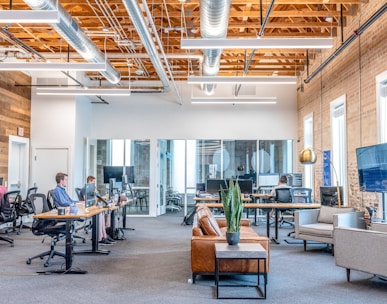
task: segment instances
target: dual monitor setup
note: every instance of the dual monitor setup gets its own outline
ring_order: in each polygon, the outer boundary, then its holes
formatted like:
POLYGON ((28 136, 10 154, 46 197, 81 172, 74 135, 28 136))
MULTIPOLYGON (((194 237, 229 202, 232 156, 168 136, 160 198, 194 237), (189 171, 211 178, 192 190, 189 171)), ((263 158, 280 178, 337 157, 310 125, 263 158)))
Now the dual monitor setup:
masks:
POLYGON ((120 189, 124 190, 127 185, 135 183, 134 172, 134 166, 103 166, 103 177, 104 184, 109 184, 109 198, 113 197, 115 189, 120 189))
MULTIPOLYGON (((103 178, 104 184, 109 184, 109 201, 114 194, 115 194, 115 190, 119 188, 123 190, 125 186, 130 183, 134 184, 134 166, 103 166, 103 178)), ((97 199, 105 204, 108 204, 108 202, 100 196, 96 194, 95 183, 85 183, 85 207, 88 208, 95 205, 97 199)))

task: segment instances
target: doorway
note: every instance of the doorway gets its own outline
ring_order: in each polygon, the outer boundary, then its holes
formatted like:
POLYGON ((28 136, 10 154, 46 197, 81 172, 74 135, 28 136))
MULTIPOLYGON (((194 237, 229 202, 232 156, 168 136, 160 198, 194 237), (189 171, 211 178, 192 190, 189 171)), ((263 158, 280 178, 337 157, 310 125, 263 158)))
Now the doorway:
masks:
POLYGON ((9 135, 9 140, 8 166, 8 186, 7 184, 8 191, 20 190, 22 196, 27 193, 29 177, 29 139, 22 137, 9 135))

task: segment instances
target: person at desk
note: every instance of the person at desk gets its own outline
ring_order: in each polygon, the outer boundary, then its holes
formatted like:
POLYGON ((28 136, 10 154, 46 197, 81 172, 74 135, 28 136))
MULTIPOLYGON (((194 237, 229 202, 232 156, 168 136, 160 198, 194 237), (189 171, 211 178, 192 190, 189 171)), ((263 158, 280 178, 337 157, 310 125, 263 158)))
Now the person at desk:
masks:
MULTIPOLYGON (((110 227, 110 214, 101 213, 99 214, 98 235, 98 240, 99 244, 106 245, 111 245, 115 243, 115 241, 109 236, 108 235, 106 231, 106 228, 110 227)), ((87 179, 86 183, 94 183, 96 186, 96 178, 93 176, 88 176, 87 179)), ((85 201, 86 197, 86 187, 84 186, 81 190, 81 195, 84 199, 85 201)), ((98 194, 96 189, 95 188, 96 195, 98 194)))
POLYGON ((276 191, 275 190, 279 188, 291 188, 291 186, 287 185, 287 183, 288 181, 286 176, 285 175, 281 175, 278 183, 277 186, 273 187, 273 188, 270 193, 272 197, 275 197, 276 193, 276 191))
POLYGON ((66 189, 68 182, 68 174, 60 172, 58 173, 57 173, 55 178, 57 184, 56 188, 52 191, 52 195, 54 202, 57 207, 66 207, 75 205, 78 202, 74 200, 67 194, 66 189))

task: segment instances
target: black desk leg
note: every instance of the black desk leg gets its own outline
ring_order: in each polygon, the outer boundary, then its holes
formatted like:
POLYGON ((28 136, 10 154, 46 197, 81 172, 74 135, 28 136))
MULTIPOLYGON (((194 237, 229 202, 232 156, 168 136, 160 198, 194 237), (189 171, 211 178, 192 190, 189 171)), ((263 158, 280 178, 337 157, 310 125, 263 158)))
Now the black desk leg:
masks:
POLYGON ((278 210, 279 209, 275 208, 275 237, 271 239, 274 243, 279 244, 278 237, 278 210))
POLYGON ((99 214, 92 216, 92 249, 80 250, 75 251, 74 254, 90 254, 94 253, 103 254, 109 254, 110 252, 109 250, 101 249, 98 248, 98 233, 99 221, 98 217, 101 215, 99 214))
POLYGON ((80 270, 76 270, 72 269, 73 249, 73 237, 72 233, 73 227, 73 221, 71 220, 66 220, 66 230, 65 251, 65 269, 63 270, 52 270, 48 271, 38 272, 40 274, 47 274, 51 273, 64 274, 86 274, 87 272, 88 271, 80 270))
POLYGON ((267 237, 270 238, 270 211, 268 211, 267 214, 266 226, 267 230, 267 237))

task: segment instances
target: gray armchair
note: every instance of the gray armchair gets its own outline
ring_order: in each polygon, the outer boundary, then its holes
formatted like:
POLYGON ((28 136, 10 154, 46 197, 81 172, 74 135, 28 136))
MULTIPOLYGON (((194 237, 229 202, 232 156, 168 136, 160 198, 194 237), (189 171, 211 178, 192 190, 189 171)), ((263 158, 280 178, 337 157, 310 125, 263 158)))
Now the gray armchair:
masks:
POLYGON ((381 224, 377 225, 372 225, 372 230, 368 230, 352 228, 340 227, 335 228, 334 238, 335 250, 335 261, 337 266, 346 268, 347 280, 349 283, 350 279, 350 271, 351 269, 373 274, 378 276, 387 277, 387 265, 386 261, 387 243, 387 224, 381 224))
POLYGON ((334 227, 347 227, 364 228, 364 212, 356 212, 354 208, 340 208, 323 206, 319 209, 299 210, 295 212, 295 238, 300 239, 304 241, 304 252, 306 249, 307 241, 312 241, 332 244, 332 255, 333 253, 333 243, 334 227))

